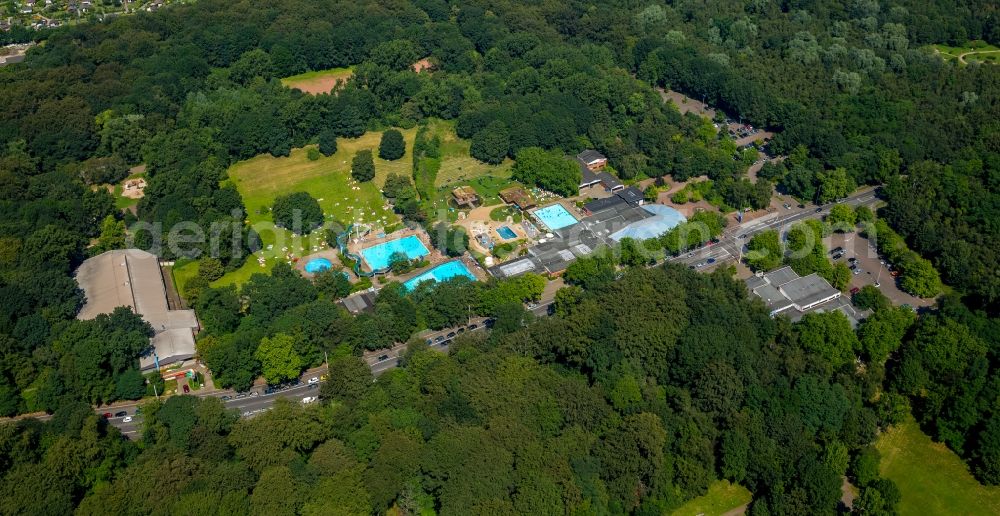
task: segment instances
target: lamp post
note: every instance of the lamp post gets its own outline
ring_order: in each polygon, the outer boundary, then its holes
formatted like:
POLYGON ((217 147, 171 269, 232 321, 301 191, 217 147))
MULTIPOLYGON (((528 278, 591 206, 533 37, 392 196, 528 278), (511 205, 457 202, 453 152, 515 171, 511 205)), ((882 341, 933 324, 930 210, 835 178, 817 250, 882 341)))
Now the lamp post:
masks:
POLYGON ((883 269, 883 265, 880 260, 880 267, 877 276, 876 281, 874 285, 877 287, 880 287, 880 278, 881 270, 883 269))

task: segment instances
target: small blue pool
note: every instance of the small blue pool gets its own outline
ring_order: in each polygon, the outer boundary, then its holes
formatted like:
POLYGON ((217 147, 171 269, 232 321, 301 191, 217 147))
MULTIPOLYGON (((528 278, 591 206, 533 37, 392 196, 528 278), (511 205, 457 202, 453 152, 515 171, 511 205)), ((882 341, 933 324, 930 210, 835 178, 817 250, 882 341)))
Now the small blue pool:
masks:
POLYGON ((497 233, 505 240, 515 239, 517 236, 513 230, 507 226, 502 226, 497 229, 497 233))
POLYGON ((476 277, 472 274, 463 262, 456 260, 438 266, 405 282, 404 287, 408 290, 413 290, 419 284, 426 281, 445 281, 454 277, 463 276, 475 281, 476 277))
POLYGON ((535 210, 533 213, 537 218, 551 230, 556 230, 576 224, 579 221, 560 204, 554 204, 549 206, 535 210))
POLYGON ((333 266, 330 260, 326 258, 315 258, 308 261, 304 268, 307 273, 315 274, 329 269, 333 266))
POLYGON ((399 252, 403 253, 411 260, 425 256, 430 253, 417 236, 412 235, 407 237, 387 242, 361 250, 361 254, 368 265, 374 270, 380 270, 388 267, 390 258, 393 254, 399 252))

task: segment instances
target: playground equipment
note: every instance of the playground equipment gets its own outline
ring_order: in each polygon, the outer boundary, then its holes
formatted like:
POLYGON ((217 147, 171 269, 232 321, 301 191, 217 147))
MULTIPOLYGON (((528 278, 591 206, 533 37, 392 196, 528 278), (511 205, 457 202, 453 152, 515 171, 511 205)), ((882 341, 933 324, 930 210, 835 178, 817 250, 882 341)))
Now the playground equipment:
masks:
MULTIPOLYGON (((377 275, 385 274, 391 271, 389 267, 378 270, 374 270, 370 272, 361 271, 362 257, 347 250, 347 243, 355 224, 349 224, 345 231, 337 236, 336 241, 339 251, 348 258, 354 261, 353 271, 359 278, 366 277, 373 277, 377 275)), ((356 235, 361 238, 371 232, 371 228, 365 225, 363 233, 356 235)))

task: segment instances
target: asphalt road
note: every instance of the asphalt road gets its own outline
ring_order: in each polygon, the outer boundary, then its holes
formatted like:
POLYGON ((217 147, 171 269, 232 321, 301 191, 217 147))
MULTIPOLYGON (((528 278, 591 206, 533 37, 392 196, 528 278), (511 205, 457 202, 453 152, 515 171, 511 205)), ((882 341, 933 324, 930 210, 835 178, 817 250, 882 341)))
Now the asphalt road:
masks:
POLYGON ((869 190, 852 195, 838 203, 831 203, 818 207, 792 208, 776 212, 766 219, 758 219, 726 229, 717 243, 671 258, 667 261, 708 269, 729 262, 738 260, 741 255, 741 249, 753 235, 763 231, 777 229, 783 232, 795 223, 803 220, 820 218, 828 214, 831 208, 838 204, 848 204, 852 206, 872 206, 878 202, 874 190, 869 190), (709 259, 714 259, 713 263, 707 264, 709 259))

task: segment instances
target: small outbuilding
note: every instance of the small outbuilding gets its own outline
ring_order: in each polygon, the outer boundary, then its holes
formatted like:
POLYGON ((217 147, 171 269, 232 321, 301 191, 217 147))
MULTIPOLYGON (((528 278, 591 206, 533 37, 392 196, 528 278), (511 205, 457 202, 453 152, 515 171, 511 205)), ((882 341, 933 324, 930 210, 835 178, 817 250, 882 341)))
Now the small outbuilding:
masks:
POLYGON ((499 192, 499 196, 505 203, 513 205, 522 210, 527 210, 535 207, 536 203, 524 188, 518 187, 512 187, 499 192))
POLYGON ((479 200, 479 197, 476 191, 470 186, 459 186, 452 191, 453 199, 458 206, 467 206, 472 209, 479 200))

